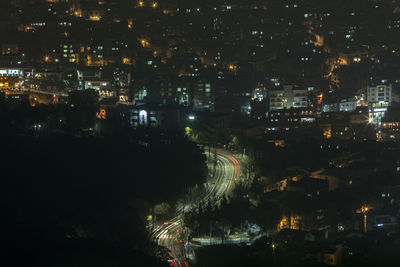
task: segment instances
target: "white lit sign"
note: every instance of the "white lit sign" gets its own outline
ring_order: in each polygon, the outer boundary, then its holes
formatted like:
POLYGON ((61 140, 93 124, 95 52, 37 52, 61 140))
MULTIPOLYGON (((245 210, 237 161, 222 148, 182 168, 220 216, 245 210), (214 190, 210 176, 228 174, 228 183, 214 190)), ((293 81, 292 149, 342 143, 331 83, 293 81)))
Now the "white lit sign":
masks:
POLYGON ((385 108, 376 108, 372 111, 376 112, 380 112, 387 111, 387 109, 385 108))
POLYGON ((5 76, 18 76, 18 71, 19 73, 18 69, 0 69, 0 75, 5 76))

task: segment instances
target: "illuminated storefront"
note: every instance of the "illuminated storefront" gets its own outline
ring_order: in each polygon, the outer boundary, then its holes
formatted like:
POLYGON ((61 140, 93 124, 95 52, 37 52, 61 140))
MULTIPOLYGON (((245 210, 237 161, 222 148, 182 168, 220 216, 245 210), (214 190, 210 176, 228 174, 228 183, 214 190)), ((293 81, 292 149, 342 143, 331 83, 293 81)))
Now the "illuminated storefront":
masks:
POLYGON ((9 68, 1 68, 0 71, 0 90, 5 90, 20 89, 21 85, 21 81, 23 80, 23 74, 24 74, 23 70, 19 69, 9 68))

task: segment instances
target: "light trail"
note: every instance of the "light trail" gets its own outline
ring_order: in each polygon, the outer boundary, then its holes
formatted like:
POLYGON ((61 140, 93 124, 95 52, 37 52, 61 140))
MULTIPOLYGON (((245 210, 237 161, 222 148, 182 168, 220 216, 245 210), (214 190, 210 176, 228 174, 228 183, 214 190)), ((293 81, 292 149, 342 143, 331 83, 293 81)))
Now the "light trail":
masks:
POLYGON ((166 248, 168 252, 168 255, 173 259, 170 263, 171 266, 180 267, 189 267, 189 263, 187 261, 184 242, 181 237, 184 231, 182 215, 183 215, 183 210, 196 209, 200 203, 208 200, 218 203, 223 196, 229 194, 232 190, 233 186, 232 185, 239 177, 241 170, 240 162, 232 155, 220 150, 216 150, 218 160, 215 169, 213 180, 213 182, 203 197, 194 202, 192 205, 184 204, 183 208, 179 210, 177 216, 168 221, 166 225, 160 225, 155 228, 152 233, 152 238, 160 245, 166 248), (190 207, 186 209, 187 205, 190 207))

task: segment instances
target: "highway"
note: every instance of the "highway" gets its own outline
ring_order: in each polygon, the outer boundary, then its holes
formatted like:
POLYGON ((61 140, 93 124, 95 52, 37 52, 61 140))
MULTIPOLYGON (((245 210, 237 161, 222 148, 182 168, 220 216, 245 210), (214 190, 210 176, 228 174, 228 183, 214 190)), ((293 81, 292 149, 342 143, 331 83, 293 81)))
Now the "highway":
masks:
POLYGON ((203 201, 211 201, 215 203, 221 200, 221 198, 225 195, 229 196, 234 186, 235 182, 239 177, 241 170, 240 161, 230 153, 221 150, 217 150, 217 162, 213 179, 206 191, 199 199, 192 200, 192 203, 185 203, 183 208, 179 209, 177 215, 164 224, 155 227, 152 233, 152 237, 157 243, 165 248, 171 259, 170 265, 177 267, 188 267, 191 259, 193 259, 190 252, 191 244, 185 244, 185 229, 182 218, 183 210, 187 211, 190 209, 197 209, 199 204, 203 201))

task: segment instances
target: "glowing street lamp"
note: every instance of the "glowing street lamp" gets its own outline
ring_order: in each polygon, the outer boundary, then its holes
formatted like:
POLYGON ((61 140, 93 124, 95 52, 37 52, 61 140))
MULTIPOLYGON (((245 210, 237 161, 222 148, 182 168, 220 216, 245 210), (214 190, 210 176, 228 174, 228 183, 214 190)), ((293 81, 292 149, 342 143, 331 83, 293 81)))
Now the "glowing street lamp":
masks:
POLYGON ((149 41, 145 40, 146 39, 141 39, 140 42, 142 46, 142 47, 146 48, 144 47, 149 47, 150 45, 149 41))
POLYGON ((360 209, 355 212, 360 213, 364 214, 363 215, 364 221, 363 225, 364 223, 364 232, 366 232, 367 228, 367 214, 370 209, 369 207, 365 205, 366 206, 362 206, 361 209, 360 209))

